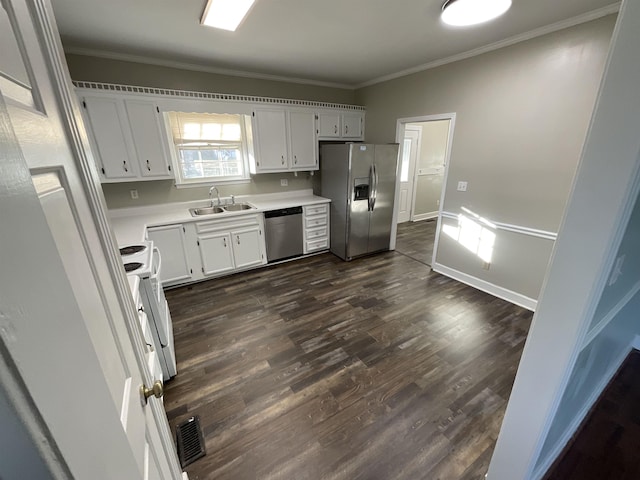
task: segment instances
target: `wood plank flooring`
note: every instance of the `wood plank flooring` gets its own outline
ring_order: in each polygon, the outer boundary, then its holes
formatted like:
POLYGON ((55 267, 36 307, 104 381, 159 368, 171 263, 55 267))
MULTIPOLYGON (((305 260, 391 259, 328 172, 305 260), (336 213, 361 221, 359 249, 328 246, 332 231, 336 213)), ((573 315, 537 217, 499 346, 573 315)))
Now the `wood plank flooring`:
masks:
POLYGON ((348 262, 327 254, 166 291, 174 323, 178 376, 166 384, 165 405, 171 427, 193 415, 200 415, 208 454, 186 468, 190 479, 314 479, 338 480, 373 479, 484 479, 531 319, 530 312, 435 273, 420 262, 394 251, 348 262))
POLYGON ((545 476, 545 480, 636 480, 640 478, 640 415, 638 409, 640 402, 640 351, 634 350, 625 361, 619 371, 600 397, 572 442, 545 476))
POLYGON ((398 225, 396 244, 396 251, 427 265, 431 265, 436 231, 437 219, 430 219, 417 222, 405 222, 398 225))

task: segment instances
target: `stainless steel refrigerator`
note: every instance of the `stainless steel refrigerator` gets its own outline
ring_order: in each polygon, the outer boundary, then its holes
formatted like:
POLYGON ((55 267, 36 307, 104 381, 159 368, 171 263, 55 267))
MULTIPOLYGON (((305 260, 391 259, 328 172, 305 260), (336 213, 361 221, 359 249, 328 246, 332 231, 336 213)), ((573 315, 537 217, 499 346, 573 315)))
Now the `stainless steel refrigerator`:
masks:
POLYGON ((398 148, 397 144, 380 145, 368 144, 326 144, 321 147, 320 161, 321 181, 321 195, 331 199, 330 226, 331 252, 345 260, 349 260, 364 255, 389 249, 395 195, 398 148))

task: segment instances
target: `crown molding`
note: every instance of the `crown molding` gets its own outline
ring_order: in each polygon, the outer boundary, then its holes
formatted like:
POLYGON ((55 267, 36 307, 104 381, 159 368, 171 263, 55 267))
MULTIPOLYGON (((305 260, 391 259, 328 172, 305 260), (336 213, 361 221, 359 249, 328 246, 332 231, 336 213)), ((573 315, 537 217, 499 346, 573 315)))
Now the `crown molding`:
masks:
POLYGON ((161 59, 151 57, 94 49, 78 47, 69 47, 65 49, 65 53, 70 54, 95 57, 107 59, 131 62, 201 72, 255 79, 302 84, 306 85, 353 90, 356 88, 354 84, 348 84, 320 81, 308 79, 267 74, 207 66, 193 63, 161 59))
POLYGON ((458 54, 380 77, 355 85, 356 89, 363 88, 424 71, 430 69, 476 56, 509 46, 525 41, 597 19, 618 12, 620 8, 621 2, 617 2, 607 6, 558 22, 542 27, 496 42, 458 54))

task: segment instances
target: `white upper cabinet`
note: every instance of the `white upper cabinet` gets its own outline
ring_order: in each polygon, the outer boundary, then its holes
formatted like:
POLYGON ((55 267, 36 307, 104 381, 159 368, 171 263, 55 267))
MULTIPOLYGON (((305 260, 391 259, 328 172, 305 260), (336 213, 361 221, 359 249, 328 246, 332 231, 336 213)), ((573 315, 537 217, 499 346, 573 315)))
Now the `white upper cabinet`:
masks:
POLYGON ((253 131, 255 163, 252 167, 252 173, 266 173, 303 170, 318 170, 317 152, 318 151, 316 117, 315 111, 276 109, 271 110, 255 109, 253 116, 253 131))
POLYGON ((342 138, 363 138, 363 117, 361 113, 342 113, 342 138))
POLYGON ((316 121, 317 115, 313 112, 289 112, 288 118, 289 122, 290 154, 290 165, 292 170, 314 170, 318 169, 318 146, 316 121))
POLYGON ((329 112, 325 113, 319 113, 319 137, 324 138, 339 138, 341 133, 341 114, 338 112, 329 112))
POLYGON ((125 128, 126 124, 126 114, 123 110, 121 100, 114 98, 109 98, 86 96, 81 100, 85 110, 89 128, 97 154, 96 160, 103 179, 110 179, 123 181, 134 180, 138 175, 134 159, 130 151, 129 142, 125 128))
POLYGON ((255 156, 255 169, 256 173, 274 172, 285 171, 289 169, 287 125, 286 120, 286 112, 283 110, 268 110, 256 109, 253 115, 253 132, 255 156))
POLYGON ((102 182, 114 182, 165 179, 173 178, 170 159, 167 153, 167 141, 163 133, 160 113, 155 103, 150 101, 125 99, 112 95, 86 95, 81 97, 90 134, 97 151, 96 159, 102 182))
POLYGON ((125 100, 125 106, 140 169, 142 176, 149 177, 172 176, 171 163, 165 150, 167 142, 163 135, 159 109, 154 103, 141 101, 125 100))
POLYGON ((334 140, 339 139, 364 140, 364 112, 360 111, 346 112, 325 111, 320 113, 318 122, 319 128, 318 136, 320 140, 334 140))

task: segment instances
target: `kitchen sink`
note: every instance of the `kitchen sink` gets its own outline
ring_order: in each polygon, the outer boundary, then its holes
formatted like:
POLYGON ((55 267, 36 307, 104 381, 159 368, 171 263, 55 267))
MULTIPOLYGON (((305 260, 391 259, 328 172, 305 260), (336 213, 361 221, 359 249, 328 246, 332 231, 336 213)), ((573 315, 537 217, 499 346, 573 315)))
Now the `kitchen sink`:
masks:
POLYGON ((211 206, 209 207, 191 208, 189 210, 192 216, 198 216, 223 213, 226 211, 222 207, 216 206, 211 206))
POLYGON ((223 207, 226 211, 232 212, 253 209, 257 208, 252 205, 247 203, 236 203, 232 204, 228 204, 223 207))

